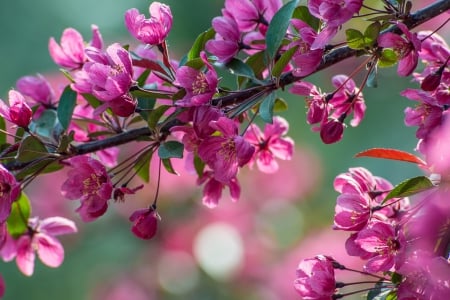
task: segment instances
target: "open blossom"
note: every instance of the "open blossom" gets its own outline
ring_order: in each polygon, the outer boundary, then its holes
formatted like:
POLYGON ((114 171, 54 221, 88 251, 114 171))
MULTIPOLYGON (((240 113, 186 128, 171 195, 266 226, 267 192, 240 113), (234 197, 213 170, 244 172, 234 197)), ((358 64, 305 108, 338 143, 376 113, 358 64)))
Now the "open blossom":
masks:
POLYGON ((411 33, 407 27, 407 26, 402 23, 395 24, 398 26, 405 36, 405 37, 389 32, 380 35, 377 40, 379 47, 392 48, 398 56, 399 60, 397 72, 399 76, 409 76, 414 70, 417 66, 419 57, 418 52, 421 48, 421 43, 416 34, 411 33))
POLYGON ((105 213, 108 206, 108 201, 112 195, 113 187, 109 176, 104 166, 98 161, 92 158, 85 156, 78 156, 70 159, 70 164, 73 168, 68 173, 68 178, 63 184, 61 188, 63 196, 71 200, 75 200, 80 199, 81 205, 77 210, 83 220, 87 222, 92 221, 105 213))
POLYGON ((44 76, 39 74, 36 76, 25 76, 20 78, 16 83, 17 90, 24 95, 29 97, 36 102, 42 104, 44 107, 49 108, 53 106, 56 102, 56 98, 53 90, 49 83, 44 76))
POLYGON ((171 30, 173 17, 169 6, 158 2, 152 2, 149 7, 149 11, 151 16, 150 19, 146 19, 144 14, 140 14, 139 9, 133 8, 128 10, 125 14, 125 24, 129 32, 138 40, 146 44, 155 45, 161 44, 166 38, 171 30))
POLYGON ((131 215, 129 219, 133 224, 131 231, 133 232, 133 234, 142 239, 151 239, 156 233, 157 229, 157 225, 160 218, 155 208, 151 207, 151 208, 137 210, 131 215))
MULTIPOLYGON (((60 44, 57 43, 54 38, 50 38, 48 46, 50 54, 55 63, 63 67, 74 69, 78 69, 82 67, 86 60, 85 51, 86 45, 80 33, 76 30, 72 28, 68 28, 63 31, 61 38, 60 44)), ((89 46, 101 49, 103 45, 102 37, 96 25, 92 25, 92 39, 89 46)))
POLYGON ((288 130, 289 126, 286 120, 278 116, 273 118, 273 124, 266 124, 263 133, 256 124, 251 124, 243 137, 256 148, 252 161, 256 161, 258 167, 262 172, 271 173, 278 171, 278 164, 275 158, 278 158, 284 160, 290 160, 292 157, 294 145, 294 141, 290 138, 285 136, 288 130))
POLYGON ((321 255, 319 255, 314 258, 305 259, 300 262, 297 268, 297 277, 294 282, 294 287, 299 294, 304 299, 327 300, 331 300, 336 290, 336 283, 333 264, 333 259, 329 257, 321 255))
POLYGON ((123 48, 120 44, 114 43, 107 48, 105 52, 93 47, 86 49, 86 55, 89 61, 84 64, 82 70, 74 74, 74 83, 70 85, 74 90, 80 93, 88 93, 93 95, 102 101, 111 101, 121 97, 127 94, 133 82, 132 77, 133 77, 132 60, 128 51, 123 48))
POLYGON ((31 276, 34 270, 35 252, 37 253, 40 260, 47 266, 55 268, 60 266, 64 259, 64 251, 63 247, 55 237, 59 235, 68 234, 77 232, 77 229, 73 221, 60 217, 51 217, 46 219, 40 220, 37 218, 32 218, 28 220, 28 225, 31 230, 19 237, 16 242, 16 262, 20 271, 27 276, 31 276))
POLYGON ((228 185, 230 196, 232 201, 237 201, 240 196, 240 186, 238 181, 236 177, 231 178, 228 183, 223 183, 215 179, 214 173, 211 171, 207 171, 198 179, 197 183, 200 185, 205 183, 203 191, 202 203, 206 206, 210 208, 215 208, 218 204, 222 194, 223 189, 228 185))
POLYGON ((193 106, 199 106, 208 103, 216 92, 218 81, 217 73, 213 67, 208 61, 206 54, 203 51, 200 56, 207 69, 207 73, 188 66, 179 67, 176 73, 176 78, 177 84, 185 89, 186 93, 183 98, 176 102, 177 105, 188 107, 193 106))
POLYGON ((198 155, 214 172, 214 178, 223 183, 227 183, 236 176, 239 167, 241 167, 250 161, 254 152, 254 147, 241 136, 238 133, 238 128, 234 121, 229 119, 226 117, 221 117, 216 121, 211 121, 209 126, 216 130, 221 135, 215 135, 205 138, 200 144, 198 148, 198 155))
POLYGON ((19 92, 14 90, 10 90, 8 95, 9 103, 9 108, 0 98, 0 116, 20 127, 27 128, 31 121, 32 115, 33 114, 31 109, 26 102, 24 96, 19 92))
POLYGON ((239 52, 240 48, 241 33, 236 22, 233 18, 226 16, 219 17, 215 17, 212 21, 212 26, 216 33, 215 39, 207 41, 205 45, 205 49, 212 54, 218 57, 219 61, 225 63, 229 61, 239 52))
POLYGON ((8 217, 11 211, 11 207, 12 203, 17 199, 20 193, 20 184, 16 180, 14 176, 4 167, 0 163, 0 224, 4 223, 8 217))

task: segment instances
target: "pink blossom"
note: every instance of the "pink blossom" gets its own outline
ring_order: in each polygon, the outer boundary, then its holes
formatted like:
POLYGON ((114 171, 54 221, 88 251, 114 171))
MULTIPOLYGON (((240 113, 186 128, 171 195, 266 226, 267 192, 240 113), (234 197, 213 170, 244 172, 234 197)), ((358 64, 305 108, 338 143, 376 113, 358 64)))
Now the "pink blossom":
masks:
POLYGON ((49 83, 44 76, 39 74, 36 76, 25 76, 20 78, 16 83, 17 90, 24 95, 29 97, 36 102, 42 104, 44 107, 49 108, 55 104, 56 100, 54 92, 52 88, 49 83))
POLYGON ((320 131, 320 136, 322 140, 325 144, 329 144, 337 142, 341 140, 343 136, 344 126, 343 122, 337 119, 329 119, 321 124, 320 131))
POLYGON ((304 96, 307 96, 306 103, 308 108, 307 115, 307 124, 315 124, 320 123, 327 119, 330 108, 325 98, 327 96, 322 93, 315 85, 309 82, 303 81, 295 82, 289 91, 292 93, 304 96))
POLYGON ((441 174, 445 179, 450 178, 450 119, 447 115, 442 124, 431 133, 427 141, 426 158, 427 163, 433 172, 441 174))
POLYGON ((206 206, 210 208, 214 208, 218 205, 219 201, 222 196, 222 192, 225 187, 228 186, 230 193, 231 200, 234 202, 238 200, 240 196, 240 186, 238 181, 236 177, 231 178, 228 183, 223 183, 215 179, 215 177, 212 171, 207 171, 198 179, 197 183, 200 185, 205 183, 203 191, 202 203, 206 206))
POLYGON ((303 299, 327 300, 331 300, 336 290, 336 284, 333 263, 333 259, 329 257, 321 255, 319 255, 314 258, 301 260, 297 268, 297 277, 294 282, 294 287, 303 299))
POLYGON ((21 93, 14 90, 10 90, 8 95, 9 101, 9 108, 0 98, 0 116, 20 127, 27 128, 31 121, 32 115, 33 114, 31 109, 26 102, 24 97, 21 93))
POLYGON ((120 44, 116 43, 109 46, 105 52, 93 47, 86 49, 86 54, 89 60, 83 65, 83 69, 74 74, 74 83, 70 85, 74 90, 80 93, 88 93, 93 95, 102 101, 110 101, 124 96, 129 90, 133 83, 132 79, 133 75, 132 62, 130 54, 120 44))
POLYGON ((411 33, 407 27, 407 26, 402 23, 395 24, 398 26, 405 36, 406 37, 401 37, 400 35, 389 32, 380 35, 377 40, 379 47, 391 48, 395 51, 399 59, 399 62, 397 71, 398 75, 403 76, 409 76, 414 70, 417 66, 418 62, 418 52, 421 48, 421 43, 416 34, 411 33))
MULTIPOLYGON (((60 45, 56 42, 54 38, 50 38, 48 46, 50 54, 55 63, 63 67, 73 69, 77 69, 81 68, 86 60, 85 52, 85 44, 83 38, 79 32, 72 28, 68 28, 63 31, 60 43, 60 45)), ((101 49, 103 45, 102 37, 96 25, 91 25, 92 33, 92 38, 90 46, 101 49)))
POLYGON ((107 202, 111 197, 113 188, 110 178, 104 166, 98 161, 92 158, 85 156, 78 156, 70 159, 70 164, 73 168, 68 173, 68 178, 63 184, 61 188, 63 196, 71 200, 80 199, 81 205, 77 210, 84 222, 92 221, 105 213, 108 205, 107 202))
POLYGON ((176 73, 176 78, 177 84, 184 88, 186 92, 185 96, 180 100, 175 103, 178 105, 187 107, 204 105, 210 101, 216 92, 218 83, 218 79, 216 71, 208 61, 206 55, 203 51, 200 56, 207 69, 207 73, 188 66, 179 67, 176 73))
POLYGON ((236 22, 233 18, 226 16, 219 17, 215 17, 212 21, 212 26, 216 32, 216 36, 214 40, 209 40, 205 45, 205 49, 212 54, 218 57, 219 61, 225 63, 231 60, 239 51, 241 47, 240 42, 241 38, 240 33, 238 26, 236 22))
POLYGON ((277 116, 273 118, 273 124, 266 124, 263 133, 256 124, 251 124, 243 137, 254 146, 256 150, 255 151, 251 162, 255 161, 260 171, 267 173, 272 173, 278 171, 278 164, 274 157, 284 160, 290 160, 292 157, 294 145, 294 141, 290 138, 285 136, 287 133, 289 126, 286 120, 281 117, 277 116))
POLYGON ((360 230, 365 227, 369 219, 371 214, 370 203, 371 201, 368 195, 359 192, 355 186, 355 190, 353 193, 347 192, 342 194, 338 196, 337 201, 335 208, 334 229, 344 230, 351 231, 356 230, 360 230))
POLYGON ((249 162, 255 150, 253 146, 242 137, 238 135, 238 128, 234 121, 225 117, 221 117, 216 121, 211 121, 209 125, 218 132, 221 134, 205 138, 200 144, 198 148, 198 155, 205 163, 209 165, 214 172, 215 179, 225 184, 235 177, 238 171, 238 168, 249 162))
POLYGON ((156 233, 157 229, 157 225, 160 218, 154 207, 149 208, 137 210, 131 215, 129 219, 133 224, 131 230, 133 234, 142 239, 149 239, 153 238, 156 233))
POLYGON ((389 271, 394 266, 396 257, 405 246, 405 241, 401 234, 396 232, 397 230, 390 224, 382 222, 374 222, 368 227, 358 232, 355 242, 358 245, 364 250, 375 255, 366 262, 365 268, 368 272, 372 272, 374 273, 382 271, 389 271))
POLYGON ((4 223, 8 217, 11 211, 11 206, 14 201, 19 197, 21 191, 20 184, 16 180, 14 176, 4 167, 0 163, 0 224, 4 223))
POLYGON ((27 276, 32 276, 34 269, 35 251, 36 251, 41 261, 47 266, 55 268, 60 266, 64 259, 64 250, 62 246, 55 236, 64 234, 68 234, 77 232, 77 228, 73 222, 67 219, 60 217, 52 217, 47 219, 39 220, 36 218, 29 219, 28 224, 30 228, 29 232, 19 237, 16 244, 17 248, 16 262, 20 271, 27 276))
POLYGON ((149 7, 150 18, 146 20, 145 15, 141 14, 138 9, 134 8, 128 10, 125 14, 125 24, 129 32, 138 40, 146 44, 155 45, 159 45, 167 38, 172 26, 173 17, 169 6, 158 2, 152 2, 149 7))

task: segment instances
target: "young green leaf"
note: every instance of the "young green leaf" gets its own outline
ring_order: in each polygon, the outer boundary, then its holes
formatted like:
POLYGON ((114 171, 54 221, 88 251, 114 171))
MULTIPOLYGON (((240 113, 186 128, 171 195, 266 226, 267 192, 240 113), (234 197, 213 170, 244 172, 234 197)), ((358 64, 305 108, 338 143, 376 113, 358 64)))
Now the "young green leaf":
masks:
POLYGON ((73 112, 76 105, 76 101, 77 93, 71 89, 69 85, 67 86, 66 86, 60 98, 57 110, 57 116, 60 123, 64 130, 67 130, 68 127, 72 118, 73 112))
POLYGON ((140 155, 134 167, 137 173, 136 174, 144 181, 148 183, 150 179, 150 167, 151 159, 153 154, 153 150, 148 150, 140 155))
POLYGON ((202 33, 197 37, 187 55, 187 61, 197 58, 200 56, 200 52, 203 50, 205 45, 207 41, 214 38, 215 34, 215 29, 214 31, 213 27, 202 33))
POLYGON ((167 105, 161 105, 151 111, 149 115, 148 122, 149 128, 154 129, 155 129, 156 126, 161 118, 167 110, 171 108, 171 106, 167 105))
POLYGON ((291 59, 297 50, 298 50, 299 46, 298 45, 296 46, 291 48, 284 52, 275 64, 272 70, 272 76, 276 78, 280 77, 284 69, 289 63, 291 59))
POLYGON ((397 55, 393 49, 385 48, 382 51, 381 55, 378 60, 378 66, 381 67, 389 67, 397 63, 398 59, 397 55))
POLYGON ((377 40, 379 33, 381 29, 381 24, 378 22, 373 22, 368 26, 364 32, 365 42, 367 46, 373 46, 377 40))
POLYGON ((364 49, 366 45, 364 35, 359 30, 353 29, 350 28, 345 31, 346 35, 346 40, 349 48, 357 50, 362 49, 364 49))
POLYGON ((172 165, 171 160, 168 158, 161 160, 164 167, 165 167, 166 171, 170 173, 175 175, 179 175, 174 169, 172 165))
POLYGON ((181 143, 177 141, 168 141, 161 144, 158 149, 158 155, 161 159, 178 158, 182 158, 183 156, 184 145, 181 143))
POLYGON ((194 167, 196 171, 198 177, 200 178, 203 174, 204 168, 205 168, 205 164, 201 158, 197 155, 195 155, 194 158, 194 167))
POLYGON ((298 6, 294 11, 292 18, 299 19, 303 21, 310 26, 316 31, 318 31, 320 24, 320 20, 312 15, 310 14, 309 9, 305 6, 298 6))
POLYGON ((272 123, 273 121, 273 112, 276 95, 273 91, 263 100, 261 104, 259 109, 260 117, 267 123, 272 123))
POLYGON ((425 176, 420 176, 408 179, 402 182, 393 188, 386 196, 382 202, 383 205, 387 200, 393 198, 401 198, 413 195, 435 187, 431 181, 425 176))
POLYGON ((7 220, 7 229, 13 238, 17 238, 28 231, 28 220, 31 214, 31 206, 28 197, 23 191, 20 196, 17 200, 12 203, 12 207, 11 212, 7 220))
POLYGON ((285 36, 287 30, 290 23, 290 20, 296 7, 298 3, 298 0, 292 0, 287 3, 276 12, 271 21, 268 28, 266 35, 266 43, 267 47, 266 50, 269 58, 273 59, 277 53, 280 46, 285 36))

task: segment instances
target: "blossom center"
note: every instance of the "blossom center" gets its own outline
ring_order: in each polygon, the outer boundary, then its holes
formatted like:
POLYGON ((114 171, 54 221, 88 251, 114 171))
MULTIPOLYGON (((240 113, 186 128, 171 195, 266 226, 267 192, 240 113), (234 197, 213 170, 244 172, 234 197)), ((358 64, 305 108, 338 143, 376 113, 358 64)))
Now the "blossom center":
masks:
POLYGON ((208 86, 205 75, 204 73, 199 73, 196 78, 196 79, 192 84, 192 90, 195 95, 203 94, 207 90, 208 86))
POLYGON ((9 193, 11 189, 11 186, 9 184, 2 182, 4 183, 0 183, 0 197, 1 197, 5 194, 9 193))

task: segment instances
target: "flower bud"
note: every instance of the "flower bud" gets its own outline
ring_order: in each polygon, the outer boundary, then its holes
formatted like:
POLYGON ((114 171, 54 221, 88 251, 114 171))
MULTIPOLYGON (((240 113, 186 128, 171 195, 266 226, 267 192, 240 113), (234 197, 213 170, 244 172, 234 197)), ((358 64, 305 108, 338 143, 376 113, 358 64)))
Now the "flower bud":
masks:
POLYGON ((156 234, 158 221, 160 218, 154 207, 150 207, 152 208, 143 209, 135 211, 130 217, 129 220, 133 222, 133 227, 132 225, 131 231, 138 237, 142 239, 151 239, 156 234))
POLYGON ((32 115, 32 111, 30 107, 26 103, 24 98, 22 94, 14 90, 9 90, 9 98, 10 108, 2 101, 0 101, 0 115, 9 121, 13 123, 22 128, 27 128, 31 121, 32 115))
POLYGON ((338 120, 334 119, 331 119, 324 123, 321 127, 320 131, 320 135, 322 140, 325 144, 329 144, 334 143, 342 139, 344 128, 344 124, 338 120))

